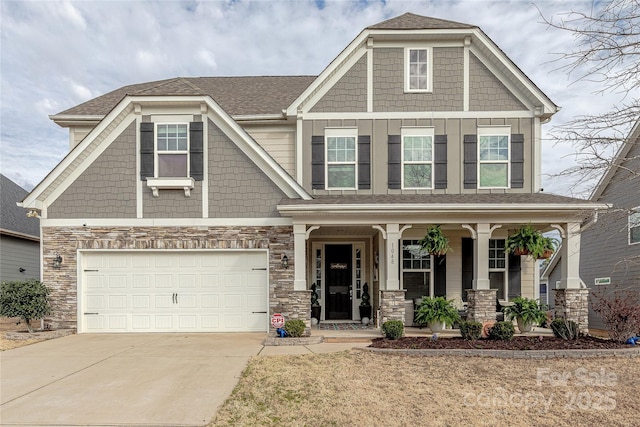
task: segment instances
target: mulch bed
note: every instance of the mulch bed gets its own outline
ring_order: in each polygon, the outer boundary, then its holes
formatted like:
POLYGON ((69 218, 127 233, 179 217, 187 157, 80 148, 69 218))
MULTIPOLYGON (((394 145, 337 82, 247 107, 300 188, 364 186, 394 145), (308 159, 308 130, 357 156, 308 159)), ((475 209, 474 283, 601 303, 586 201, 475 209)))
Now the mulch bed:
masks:
POLYGON ((576 349, 611 349, 630 348, 634 346, 589 336, 581 337, 577 340, 565 340, 553 337, 518 336, 517 336, 509 341, 503 341, 483 339, 472 341, 464 340, 460 337, 442 338, 433 341, 430 337, 403 337, 397 340, 390 340, 383 338, 373 339, 370 347, 376 348, 399 349, 474 349, 497 350, 553 350, 576 349))

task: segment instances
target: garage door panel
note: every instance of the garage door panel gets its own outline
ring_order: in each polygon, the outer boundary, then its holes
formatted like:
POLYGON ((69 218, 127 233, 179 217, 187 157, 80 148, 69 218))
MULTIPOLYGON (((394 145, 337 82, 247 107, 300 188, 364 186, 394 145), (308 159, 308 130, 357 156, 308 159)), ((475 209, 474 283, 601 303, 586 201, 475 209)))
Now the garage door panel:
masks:
POLYGON ((228 294, 224 296, 224 309, 238 309, 242 307, 242 295, 240 294, 228 294))
POLYGON ((157 288, 161 289, 172 288, 173 286, 173 279, 172 275, 168 274, 156 274, 152 277, 154 277, 154 287, 157 288))
POLYGON ((220 307, 219 302, 220 299, 218 294, 206 294, 201 296, 201 302, 202 308, 207 309, 216 309, 220 307))
POLYGON ((149 331, 151 326, 151 316, 149 315, 132 315, 132 327, 134 330, 149 331))
POLYGON ((225 274, 223 277, 223 286, 226 288, 240 288, 242 285, 242 275, 240 274, 225 274))
POLYGON ((151 276, 147 274, 148 275, 146 275, 137 274, 132 276, 132 284, 133 288, 149 288, 151 287, 150 282, 151 284, 151 276))
POLYGON ((179 275, 178 276, 178 283, 179 288, 186 289, 192 289, 197 287, 197 275, 193 274, 181 274, 179 275))
POLYGON ((266 252, 230 251, 215 252, 195 251, 179 253, 174 251, 160 252, 82 252, 83 270, 83 279, 83 289, 80 293, 81 311, 99 315, 83 315, 82 332, 101 332, 156 331, 160 332, 183 331, 266 331, 268 326, 268 277, 266 252))
POLYGON ((115 330, 126 331, 127 329, 127 316, 125 315, 109 315, 108 318, 108 328, 111 330, 115 330))
POLYGON ((127 276, 125 275, 112 275, 108 277, 108 287, 111 288, 115 288, 119 289, 126 288, 127 286, 127 276))
POLYGON ((132 298, 132 307, 134 310, 139 309, 150 309, 151 307, 151 299, 150 295, 134 295, 132 298))

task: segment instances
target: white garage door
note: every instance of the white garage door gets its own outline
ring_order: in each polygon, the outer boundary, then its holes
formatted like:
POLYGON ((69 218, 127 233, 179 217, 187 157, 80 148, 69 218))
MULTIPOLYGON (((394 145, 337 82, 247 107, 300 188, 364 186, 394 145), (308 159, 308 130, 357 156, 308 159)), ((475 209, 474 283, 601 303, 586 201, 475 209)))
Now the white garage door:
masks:
POLYGON ((213 252, 189 251, 153 252, 149 251, 123 252, 83 252, 82 257, 82 278, 79 296, 80 332, 209 332, 268 331, 268 286, 267 253, 263 251, 217 251, 213 252))

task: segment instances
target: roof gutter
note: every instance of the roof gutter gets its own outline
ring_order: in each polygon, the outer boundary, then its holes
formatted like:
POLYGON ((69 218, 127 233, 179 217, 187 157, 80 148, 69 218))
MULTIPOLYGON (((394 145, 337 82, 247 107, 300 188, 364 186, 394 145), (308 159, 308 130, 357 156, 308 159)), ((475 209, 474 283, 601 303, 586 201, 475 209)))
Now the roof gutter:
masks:
POLYGON ((442 211, 453 212, 492 211, 499 209, 501 213, 510 211, 515 212, 521 212, 525 211, 534 212, 557 211, 570 211, 606 209, 609 205, 600 203, 587 203, 578 205, 558 204, 550 204, 546 205, 534 204, 306 204, 278 205, 278 211, 283 213, 292 212, 324 212, 329 211, 352 212, 365 212, 369 211, 384 212, 420 212, 431 211, 438 212, 442 211))

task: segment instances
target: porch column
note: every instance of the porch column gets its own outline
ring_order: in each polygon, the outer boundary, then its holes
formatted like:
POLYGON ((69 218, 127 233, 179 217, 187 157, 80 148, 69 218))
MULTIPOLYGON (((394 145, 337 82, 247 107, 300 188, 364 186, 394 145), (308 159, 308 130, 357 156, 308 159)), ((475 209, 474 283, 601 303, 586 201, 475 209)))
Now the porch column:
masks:
POLYGON ((476 237, 474 241, 474 253, 475 257, 474 268, 474 272, 473 289, 490 289, 489 270, 489 241, 492 231, 493 231, 490 224, 477 224, 476 229, 476 237))
POLYGON ((568 223, 564 227, 564 233, 561 251, 561 283, 560 287, 566 289, 580 289, 582 282, 579 275, 580 251, 580 223, 568 223))
POLYGON ((294 291, 302 291, 307 290, 306 281, 306 224, 293 224, 294 240, 294 291))
POLYGON ((581 332, 588 333, 588 299, 589 289, 583 286, 582 281, 579 276, 580 246, 581 232, 579 223, 568 223, 560 228, 563 239, 561 250, 561 279, 560 288, 555 290, 555 301, 554 316, 573 321, 577 323, 581 332))
POLYGON ((386 261, 387 271, 386 290, 400 290, 400 285, 398 263, 399 251, 398 246, 398 242, 400 238, 400 229, 399 224, 386 224, 386 261))

